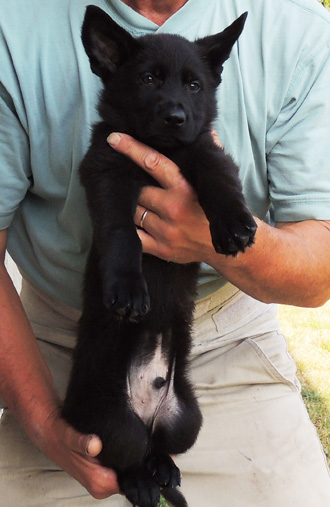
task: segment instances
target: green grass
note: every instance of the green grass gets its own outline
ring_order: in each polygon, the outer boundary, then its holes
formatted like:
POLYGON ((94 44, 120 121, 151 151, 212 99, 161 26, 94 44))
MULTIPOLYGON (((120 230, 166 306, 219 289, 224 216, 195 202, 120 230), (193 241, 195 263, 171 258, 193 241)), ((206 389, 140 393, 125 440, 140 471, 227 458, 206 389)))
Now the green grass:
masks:
POLYGON ((302 395, 311 419, 316 427, 330 466, 330 301, 322 307, 317 309, 304 309, 287 306, 279 306, 279 313, 282 330, 288 341, 289 351, 295 360, 298 368, 298 377, 302 385, 302 395))
POLYGON ((321 3, 330 9, 330 0, 322 0, 321 3))
POLYGON ((164 499, 162 497, 161 500, 159 504, 158 503, 158 507, 168 507, 168 505, 164 499))

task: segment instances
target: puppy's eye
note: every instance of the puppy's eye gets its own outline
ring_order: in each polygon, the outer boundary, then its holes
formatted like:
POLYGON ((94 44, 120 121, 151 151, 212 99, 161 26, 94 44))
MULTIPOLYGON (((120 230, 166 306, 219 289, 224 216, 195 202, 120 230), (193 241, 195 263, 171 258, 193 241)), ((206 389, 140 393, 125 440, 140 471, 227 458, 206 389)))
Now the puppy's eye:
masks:
POLYGON ((154 76, 150 73, 149 72, 144 74, 143 74, 141 79, 143 83, 149 85, 154 84, 155 80, 154 76))
POLYGON ((201 86, 199 82, 197 81, 193 81, 189 83, 187 83, 186 87, 189 91, 194 92, 198 92, 201 88, 201 86))

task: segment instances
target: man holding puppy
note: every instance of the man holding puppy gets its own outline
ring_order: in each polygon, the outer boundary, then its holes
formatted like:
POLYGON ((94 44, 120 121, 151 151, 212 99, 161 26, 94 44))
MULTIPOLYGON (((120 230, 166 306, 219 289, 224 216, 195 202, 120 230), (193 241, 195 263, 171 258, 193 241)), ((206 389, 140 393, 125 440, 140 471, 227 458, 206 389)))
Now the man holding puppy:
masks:
MULTIPOLYGON (((321 448, 302 402, 293 364, 278 326, 274 302, 315 307, 330 299, 330 195, 328 134, 330 129, 330 14, 314 1, 245 1, 234 0, 142 1, 100 0, 92 3, 102 8, 134 36, 160 32, 178 33, 192 40, 222 30, 245 10, 250 13, 243 33, 225 66, 219 92, 219 117, 214 127, 222 144, 238 164, 246 198, 258 224, 255 245, 234 260, 215 253, 211 243, 208 224, 194 194, 172 162, 122 133, 112 133, 108 140, 113 148, 130 157, 160 183, 161 188, 146 188, 141 195, 135 218, 137 226, 144 215, 143 230, 139 232, 144 251, 173 262, 203 262, 195 319, 192 359, 193 378, 204 415, 204 425, 195 448, 177 460, 183 473, 182 488, 191 507, 224 505, 228 507, 300 505, 306 507, 330 505, 330 479, 321 448)), ((23 273, 22 305, 2 264, 0 274, 1 307, 0 330, 0 390, 4 411, 0 426, 0 484, 2 505, 93 505, 97 497, 106 505, 127 505, 126 500, 118 495, 115 473, 100 466, 97 459, 102 444, 96 435, 80 435, 60 418, 60 407, 68 377, 80 308, 80 295, 84 266, 92 232, 76 170, 88 146, 91 125, 97 118, 95 109, 100 83, 91 72, 80 39, 80 28, 87 1, 14 0, 10 3, 0 0, 1 15, 0 154, 0 245, 3 259, 7 247, 23 273)))

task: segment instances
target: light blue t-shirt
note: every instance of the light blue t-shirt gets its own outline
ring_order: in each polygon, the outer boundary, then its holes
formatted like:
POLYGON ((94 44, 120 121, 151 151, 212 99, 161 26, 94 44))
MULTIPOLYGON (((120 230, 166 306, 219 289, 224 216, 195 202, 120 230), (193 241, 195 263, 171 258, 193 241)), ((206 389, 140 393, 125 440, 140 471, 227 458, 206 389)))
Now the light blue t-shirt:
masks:
MULTIPOLYGON (((76 308, 80 307, 83 272, 91 239, 91 225, 77 171, 89 143, 91 126, 97 119, 95 106, 101 85, 99 78, 92 74, 80 38, 81 25, 88 0, 0 0, 0 229, 9 228, 9 251, 22 270, 49 295, 76 308)), ((265 220, 271 205, 274 221, 298 221, 308 219, 330 219, 330 14, 315 0, 190 0, 160 28, 118 0, 98 0, 93 3, 105 10, 134 36, 158 32, 177 33, 191 40, 221 31, 244 11, 249 13, 244 31, 225 65, 222 83, 219 90, 219 116, 215 127, 225 148, 237 162, 249 206, 254 214, 265 220)), ((221 283, 216 273, 204 267, 201 279, 201 292, 213 290, 221 283)))

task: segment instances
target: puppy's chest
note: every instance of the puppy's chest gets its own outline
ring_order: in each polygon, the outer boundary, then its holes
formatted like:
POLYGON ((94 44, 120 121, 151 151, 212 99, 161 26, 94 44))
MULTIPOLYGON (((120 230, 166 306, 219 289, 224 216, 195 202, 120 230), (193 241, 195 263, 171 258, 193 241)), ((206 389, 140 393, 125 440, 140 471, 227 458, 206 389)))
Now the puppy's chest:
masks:
MULTIPOLYGON (((123 178, 123 183, 128 178, 136 181, 143 185, 147 185, 160 186, 159 182, 153 178, 151 174, 124 155, 112 151, 107 159, 103 162, 106 169, 112 172, 115 178, 123 178)), ((201 158, 208 156, 204 149, 200 145, 199 138, 197 138, 194 143, 188 144, 177 147, 160 147, 155 145, 149 144, 147 148, 151 148, 176 164, 183 175, 189 182, 191 178, 191 166, 196 155, 201 158)), ((166 171, 166 164, 164 164, 164 171, 166 171)))

